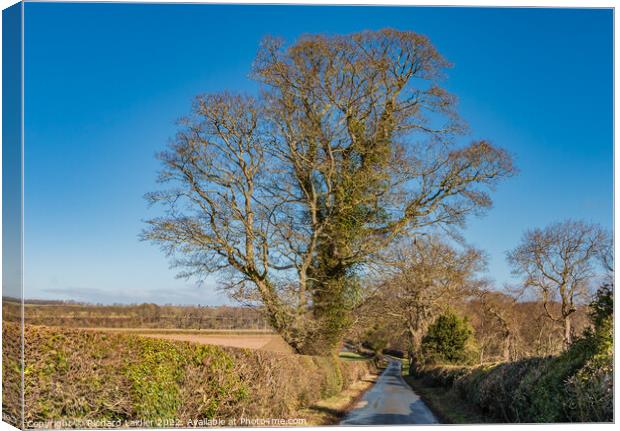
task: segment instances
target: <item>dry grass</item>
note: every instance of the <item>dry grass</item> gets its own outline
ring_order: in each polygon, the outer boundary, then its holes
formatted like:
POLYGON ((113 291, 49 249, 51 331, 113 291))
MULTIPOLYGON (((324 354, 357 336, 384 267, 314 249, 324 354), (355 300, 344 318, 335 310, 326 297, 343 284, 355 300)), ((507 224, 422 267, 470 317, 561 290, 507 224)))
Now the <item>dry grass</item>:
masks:
POLYGON ((367 360, 370 358, 369 357, 361 355, 357 353, 353 352, 340 352, 339 354, 339 358, 343 360, 355 361, 356 360, 367 360))
POLYGON ((420 397, 440 420, 443 424, 479 424, 489 422, 489 418, 484 415, 478 408, 460 397, 454 389, 429 383, 426 378, 409 375, 409 361, 405 359, 393 358, 402 361, 402 370, 403 378, 406 382, 420 397))
POLYGON ((477 407, 465 401, 452 389, 442 387, 430 386, 421 378, 416 378, 406 375, 404 379, 429 407, 437 417, 439 417, 442 423, 451 424, 478 424, 490 422, 489 418, 484 415, 477 407))
POLYGON ((21 414, 21 373, 20 360, 22 351, 21 348, 21 336, 19 332, 19 327, 11 323, 3 322, 2 335, 2 420, 16 427, 22 427, 21 414))
POLYGON ((320 401, 305 409, 301 410, 300 415, 307 420, 307 425, 315 426, 320 425, 334 425, 338 424, 349 410, 357 403, 367 390, 371 388, 376 381, 377 377, 377 373, 371 373, 362 379, 354 383, 348 388, 334 396, 320 401))

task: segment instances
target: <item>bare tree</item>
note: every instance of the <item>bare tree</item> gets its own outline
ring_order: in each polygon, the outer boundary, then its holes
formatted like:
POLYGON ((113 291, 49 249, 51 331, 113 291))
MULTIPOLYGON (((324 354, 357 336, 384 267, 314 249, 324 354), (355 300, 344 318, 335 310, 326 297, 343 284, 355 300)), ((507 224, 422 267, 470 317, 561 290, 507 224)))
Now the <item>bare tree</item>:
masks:
POLYGON ((477 250, 470 248, 460 251, 435 235, 420 238, 403 246, 397 247, 394 254, 393 271, 379 295, 381 306, 378 310, 393 318, 397 318, 407 334, 409 356, 413 368, 419 351, 423 335, 436 316, 449 307, 463 300, 478 290, 483 281, 477 278, 477 273, 486 267, 484 256, 477 250))
POLYGON ((323 354, 334 350, 350 322, 350 313, 359 295, 359 276, 369 262, 392 242, 433 225, 462 225, 467 214, 478 213, 492 204, 487 190, 514 171, 509 155, 484 140, 457 146, 454 137, 464 129, 455 111, 455 99, 438 84, 447 63, 425 37, 414 33, 383 30, 342 36, 305 35, 289 48, 274 39, 264 39, 252 71, 263 87, 260 98, 222 94, 198 96, 191 116, 182 121, 180 132, 161 157, 164 167, 159 179, 171 188, 148 195, 150 202, 165 205, 166 215, 149 221, 144 237, 161 245, 189 277, 219 272, 234 298, 261 304, 273 326, 297 352, 323 354))
POLYGON ((614 257, 614 250, 613 235, 608 235, 600 253, 600 258, 601 264, 605 273, 603 282, 612 286, 614 285, 614 268, 615 264, 614 257))
POLYGON ((484 287, 477 290, 474 297, 469 305, 477 309, 477 321, 473 322, 476 329, 476 335, 480 345, 480 362, 483 363, 485 359, 485 354, 489 354, 490 358, 506 361, 514 360, 517 356, 516 347, 519 336, 515 313, 517 311, 515 306, 516 298, 484 287))
POLYGON ((571 316, 576 311, 578 303, 587 299, 590 281, 596 275, 595 268, 609 240, 609 235, 600 226, 579 221, 568 220, 550 225, 543 229, 530 230, 525 233, 519 246, 508 253, 508 261, 513 267, 514 274, 523 276, 523 282, 526 287, 535 289, 540 293, 545 312, 550 319, 563 323, 564 329, 563 338, 565 348, 569 346, 572 340, 571 316), (558 302, 560 306, 557 312, 552 309, 553 302, 558 302))

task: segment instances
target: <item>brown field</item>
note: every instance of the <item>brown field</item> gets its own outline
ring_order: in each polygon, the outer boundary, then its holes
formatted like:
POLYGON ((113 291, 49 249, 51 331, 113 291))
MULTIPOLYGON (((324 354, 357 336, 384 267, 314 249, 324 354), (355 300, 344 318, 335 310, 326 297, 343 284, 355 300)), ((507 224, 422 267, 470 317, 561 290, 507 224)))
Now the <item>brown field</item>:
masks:
POLYGON ((239 348, 256 349, 284 353, 293 353, 291 348, 281 337, 271 331, 251 330, 207 330, 173 329, 119 328, 79 328, 86 330, 100 332, 129 333, 150 338, 162 339, 174 341, 185 341, 200 344, 205 344, 239 348))
MULTIPOLYGON (((144 334, 162 334, 189 335, 187 334, 206 336, 204 335, 225 336, 234 336, 275 335, 274 331, 270 330, 256 329, 196 329, 174 328, 153 328, 131 327, 127 328, 121 327, 77 327, 76 329, 97 331, 123 333, 144 334)), ((57 325, 30 325, 33 326, 44 326, 53 327, 57 325)))
POLYGON ((240 348, 257 349, 285 353, 292 353, 291 349, 280 336, 272 334, 241 335, 237 334, 223 335, 170 333, 149 333, 137 332, 138 335, 151 338, 179 341, 186 341, 201 344, 207 344, 240 348))
MULTIPOLYGON (((244 329, 238 330, 219 329, 211 330, 183 329, 153 328, 116 328, 94 327, 83 327, 78 329, 96 332, 119 333, 129 333, 150 338, 162 339, 174 341, 185 341, 200 344, 217 345, 219 346, 260 350, 283 353, 293 353, 292 349, 280 336, 269 330, 248 330, 244 329)), ((29 325, 35 327, 53 329, 55 326, 39 325, 29 325)))

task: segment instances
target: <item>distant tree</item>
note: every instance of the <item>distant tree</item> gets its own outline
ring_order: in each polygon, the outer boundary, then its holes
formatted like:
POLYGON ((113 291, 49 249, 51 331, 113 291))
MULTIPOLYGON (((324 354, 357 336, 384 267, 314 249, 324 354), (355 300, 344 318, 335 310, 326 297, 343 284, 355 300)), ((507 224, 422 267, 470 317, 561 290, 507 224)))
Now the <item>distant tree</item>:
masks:
POLYGON ((389 345, 390 343, 391 334, 389 333, 389 329, 384 326, 379 322, 377 322, 365 331, 363 342, 362 345, 378 353, 379 353, 389 345))
POLYGON ((569 220, 553 224, 543 229, 530 230, 525 233, 519 246, 507 254, 508 260, 512 266, 514 274, 523 276, 524 287, 536 289, 541 296, 544 309, 550 319, 563 323, 564 329, 563 333, 564 347, 568 347, 572 340, 571 318, 578 304, 587 300, 590 283, 596 275, 596 266, 602 256, 609 262, 609 235, 600 226, 579 221, 569 220), (554 302, 559 302, 560 306, 558 311, 554 311, 552 306, 554 302))
POLYGON ((341 36, 305 35, 289 48, 277 39, 264 39, 254 64, 253 75, 263 86, 260 98, 221 93, 197 97, 191 116, 181 121, 181 128, 168 149, 159 156, 164 166, 159 179, 170 188, 147 195, 150 202, 166 207, 166 215, 150 220, 143 237, 160 245, 184 271, 180 275, 201 277, 218 272, 233 297, 243 301, 261 304, 271 324, 298 353, 325 354, 335 350, 350 323, 350 312, 357 302, 360 286, 359 275, 392 241, 434 225, 461 225, 468 214, 479 212, 492 204, 487 190, 514 172, 509 154, 484 140, 457 146, 455 138, 464 129, 455 109, 455 98, 439 85, 445 68, 449 65, 424 35, 387 29, 341 36))
POLYGON ((486 353, 495 353, 494 358, 508 361, 516 359, 516 346, 519 336, 519 327, 517 319, 517 310, 515 306, 516 298, 503 293, 483 288, 476 292, 471 304, 476 308, 478 324, 476 332, 480 347, 479 351, 480 355, 479 362, 484 362, 486 353))
MULTIPOLYGON (((547 315, 541 301, 525 301, 516 296, 511 295, 508 291, 498 291, 485 287, 477 292, 468 300, 456 307, 461 313, 468 316, 471 323, 475 330, 475 334, 479 347, 479 362, 513 361, 532 356, 546 356, 559 353, 562 349, 562 331, 563 323, 551 320, 547 315)), ((582 331, 587 323, 584 306, 578 308, 571 318, 571 322, 576 334, 582 331)), ((559 311, 559 303, 553 303, 548 306, 554 313, 559 311)))
POLYGON ((614 251, 613 236, 608 234, 606 240, 602 247, 600 255, 600 261, 602 265, 603 269, 605 273, 605 280, 603 284, 610 286, 614 286, 614 251))
POLYGON ((476 292, 482 282, 476 275, 485 267, 485 259, 481 252, 472 248, 457 249, 435 234, 418 238, 412 242, 401 243, 393 249, 391 268, 377 297, 375 311, 383 316, 378 318, 383 319, 396 318, 407 336, 409 357, 411 358, 411 368, 415 368, 423 335, 432 321, 454 303, 459 302, 476 292))
POLYGON ((448 311, 438 317, 429 327, 427 332, 422 341, 422 351, 426 360, 433 362, 446 363, 463 363, 471 361, 472 357, 472 350, 467 348, 471 347, 474 341, 473 334, 473 328, 469 323, 467 318, 462 318, 452 312, 448 311))

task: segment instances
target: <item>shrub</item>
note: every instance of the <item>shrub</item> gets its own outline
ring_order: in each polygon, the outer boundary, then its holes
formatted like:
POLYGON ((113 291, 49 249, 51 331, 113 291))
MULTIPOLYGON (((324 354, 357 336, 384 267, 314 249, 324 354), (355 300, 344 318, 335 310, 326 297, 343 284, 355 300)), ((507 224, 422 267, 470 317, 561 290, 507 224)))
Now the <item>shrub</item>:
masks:
POLYGON ((581 421, 591 420, 599 422, 611 420, 613 415, 613 287, 609 285, 603 285, 598 290, 595 298, 590 307, 590 318, 594 325, 594 330, 586 332, 582 343, 587 343, 589 357, 583 367, 566 381, 565 388, 567 392, 567 417, 572 420, 581 421))
POLYGON ((423 338, 421 348, 425 361, 431 363, 466 363, 471 361, 472 357, 471 347, 474 342, 473 333, 473 329, 465 317, 464 320, 452 312, 448 312, 439 316, 429 327, 427 333, 423 338))
POLYGON ((233 371, 234 365, 231 355, 217 346, 201 345, 194 345, 186 343, 173 343, 162 340, 134 337, 127 340, 131 345, 131 350, 136 352, 137 356, 125 359, 124 371, 131 384, 132 405, 139 417, 149 420, 173 420, 179 417, 180 404, 188 396, 197 398, 192 402, 193 414, 206 418, 212 418, 227 405, 243 400, 248 391, 247 382, 243 382, 233 371), (197 379, 200 385, 194 385, 197 379), (186 391, 189 386, 192 390, 186 391))
POLYGON ((603 422, 612 420, 613 404, 613 357, 610 355, 606 357, 595 358, 591 360, 573 376, 568 379, 565 386, 567 393, 567 418, 570 420, 583 422, 588 421, 603 422))

